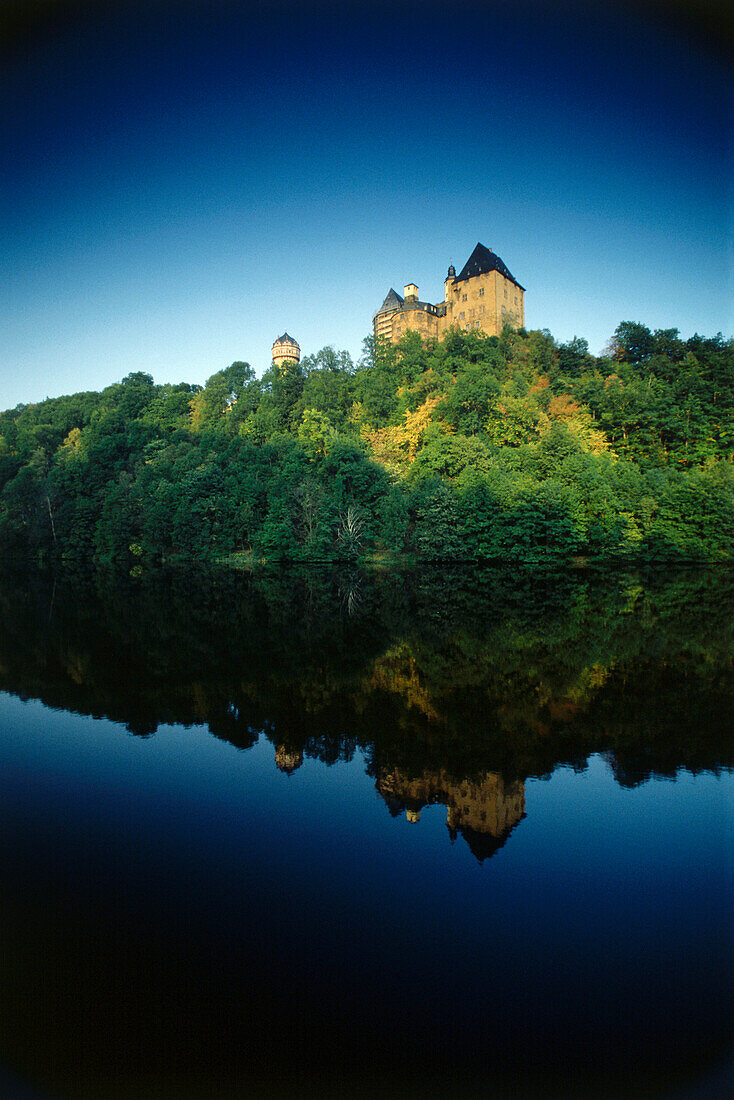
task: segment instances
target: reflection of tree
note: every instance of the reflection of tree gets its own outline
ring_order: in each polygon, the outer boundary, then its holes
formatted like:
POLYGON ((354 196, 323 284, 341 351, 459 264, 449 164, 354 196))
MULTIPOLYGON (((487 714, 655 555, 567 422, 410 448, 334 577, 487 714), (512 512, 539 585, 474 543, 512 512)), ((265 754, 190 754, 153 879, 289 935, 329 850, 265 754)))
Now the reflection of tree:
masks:
POLYGON ((457 778, 442 770, 438 772, 425 771, 417 777, 410 777, 398 768, 391 770, 381 769, 377 777, 376 786, 393 816, 405 811, 407 820, 416 824, 420 819, 421 810, 426 806, 439 803, 447 806, 447 825, 452 841, 459 832, 466 840, 480 863, 502 846, 512 830, 525 815, 525 798, 524 783, 517 781, 506 783, 502 775, 495 772, 487 772, 474 777, 457 778))
POLYGON ((355 569, 348 572, 340 572, 339 590, 341 598, 341 605, 345 614, 351 618, 359 614, 362 608, 363 601, 361 593, 361 583, 362 575, 359 570, 355 569))
POLYGON ((263 730, 275 746, 329 763, 348 759, 360 747, 375 778, 398 769, 403 775, 443 774, 458 777, 500 772, 508 781, 549 773, 560 760, 582 767, 590 752, 607 752, 620 782, 638 782, 654 772, 673 774, 678 767, 709 768, 732 764, 731 715, 734 710, 734 630, 729 613, 734 578, 726 574, 683 573, 664 578, 636 574, 463 572, 442 567, 436 571, 363 573, 356 569, 245 574, 228 570, 185 570, 146 575, 138 581, 98 575, 51 578, 39 573, 0 577, 0 688, 69 710, 106 716, 145 736, 154 733, 159 723, 206 724, 214 734, 245 750, 263 730))

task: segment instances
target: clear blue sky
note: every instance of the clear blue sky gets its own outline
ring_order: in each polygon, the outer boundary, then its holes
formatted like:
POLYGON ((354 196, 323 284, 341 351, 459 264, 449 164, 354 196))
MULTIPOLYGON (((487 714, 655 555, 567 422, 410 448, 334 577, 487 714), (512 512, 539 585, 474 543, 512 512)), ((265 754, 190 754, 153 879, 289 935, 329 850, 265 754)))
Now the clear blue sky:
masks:
POLYGON ((719 37, 686 4, 662 4, 541 2, 451 3, 183 2, 113 3, 12 1, 4 16, 0 132, 0 408, 84 389, 99 389, 135 370, 148 371, 158 381, 200 381, 239 358, 265 370, 274 338, 287 328, 307 354, 329 343, 357 357, 387 288, 415 281, 424 299, 441 300, 447 264, 462 265, 478 240, 495 250, 526 289, 526 323, 564 340, 580 334, 597 353, 622 319, 705 334, 732 333, 730 71, 719 37))

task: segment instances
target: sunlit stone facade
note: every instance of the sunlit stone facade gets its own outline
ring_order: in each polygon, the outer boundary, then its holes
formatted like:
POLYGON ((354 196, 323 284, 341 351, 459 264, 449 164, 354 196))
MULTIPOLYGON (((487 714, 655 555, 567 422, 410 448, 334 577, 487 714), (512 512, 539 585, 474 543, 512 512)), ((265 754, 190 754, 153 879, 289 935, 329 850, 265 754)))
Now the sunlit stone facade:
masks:
POLYGON ((478 243, 469 259, 457 276, 453 265, 449 267, 444 284, 445 294, 443 303, 434 304, 419 300, 417 285, 411 283, 405 286, 403 297, 391 288, 373 319, 373 334, 396 344, 408 330, 416 332, 425 339, 438 339, 453 325, 465 331, 474 329, 488 335, 499 335, 506 323, 520 328, 525 325, 524 290, 497 255, 490 249, 478 243))
POLYGON ((273 366, 280 367, 287 362, 300 363, 301 351, 299 344, 286 332, 275 340, 272 349, 272 358, 273 366))

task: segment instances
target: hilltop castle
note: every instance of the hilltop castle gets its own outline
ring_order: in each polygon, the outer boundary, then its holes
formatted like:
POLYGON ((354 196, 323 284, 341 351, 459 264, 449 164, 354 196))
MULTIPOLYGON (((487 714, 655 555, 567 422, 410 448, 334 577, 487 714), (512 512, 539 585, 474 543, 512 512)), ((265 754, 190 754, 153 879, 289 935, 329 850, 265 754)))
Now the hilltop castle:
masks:
POLYGON ((436 305, 418 299, 418 287, 412 283, 405 286, 403 298, 392 287, 373 319, 374 335, 396 343, 409 328, 426 339, 438 339, 453 325, 465 330, 475 329, 487 335, 499 335, 504 325, 524 326, 524 289, 517 281, 500 258, 490 249, 479 242, 457 277, 453 264, 449 267, 445 282, 445 300, 436 305))

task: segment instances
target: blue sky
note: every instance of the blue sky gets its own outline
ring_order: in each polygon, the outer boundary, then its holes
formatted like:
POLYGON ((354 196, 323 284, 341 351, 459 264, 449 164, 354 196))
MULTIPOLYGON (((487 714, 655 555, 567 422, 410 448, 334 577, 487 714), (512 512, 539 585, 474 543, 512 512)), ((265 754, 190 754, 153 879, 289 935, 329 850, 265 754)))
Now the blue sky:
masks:
POLYGON ((0 83, 5 108, 0 124, 0 408, 109 384, 135 369, 150 372, 157 381, 201 381, 238 358, 265 370, 274 338, 286 328, 308 354, 329 343, 357 357, 387 288, 414 281, 428 300, 441 300, 447 264, 462 265, 478 240, 495 250, 526 289, 526 323, 564 340, 581 334, 598 353, 622 319, 706 334, 732 334, 730 76, 724 51, 683 3, 662 23, 660 4, 606 3, 432 3, 198 2, 113 4, 46 0, 8 23, 0 83))

